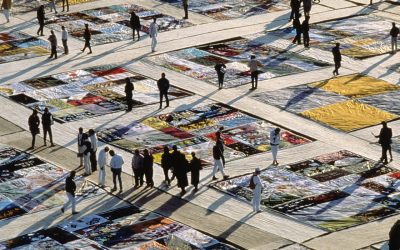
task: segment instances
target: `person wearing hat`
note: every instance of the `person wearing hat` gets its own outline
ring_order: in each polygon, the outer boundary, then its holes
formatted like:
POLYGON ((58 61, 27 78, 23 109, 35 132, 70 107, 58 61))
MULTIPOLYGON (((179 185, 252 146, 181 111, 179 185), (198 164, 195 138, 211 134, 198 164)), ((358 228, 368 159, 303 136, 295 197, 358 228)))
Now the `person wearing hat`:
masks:
POLYGON ((259 168, 256 168, 254 173, 251 178, 250 182, 250 186, 253 190, 253 201, 252 199, 253 211, 256 212, 261 212, 260 207, 261 198, 262 188, 262 184, 259 175, 261 172, 259 168))
POLYGON ((280 142, 280 128, 276 128, 270 132, 270 142, 271 150, 273 158, 273 165, 277 165, 279 164, 277 160, 277 155, 280 142))

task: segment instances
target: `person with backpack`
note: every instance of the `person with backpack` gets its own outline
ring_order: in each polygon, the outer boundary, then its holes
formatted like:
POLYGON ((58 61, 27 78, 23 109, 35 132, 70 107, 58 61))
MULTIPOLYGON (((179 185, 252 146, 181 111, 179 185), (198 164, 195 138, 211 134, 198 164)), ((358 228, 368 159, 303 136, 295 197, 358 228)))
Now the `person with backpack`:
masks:
POLYGON ((260 212, 261 212, 260 207, 261 200, 262 186, 261 180, 259 176, 259 175, 261 172, 259 168, 256 168, 250 180, 250 184, 249 186, 253 191, 253 198, 252 203, 253 207, 253 211, 257 213, 260 212))

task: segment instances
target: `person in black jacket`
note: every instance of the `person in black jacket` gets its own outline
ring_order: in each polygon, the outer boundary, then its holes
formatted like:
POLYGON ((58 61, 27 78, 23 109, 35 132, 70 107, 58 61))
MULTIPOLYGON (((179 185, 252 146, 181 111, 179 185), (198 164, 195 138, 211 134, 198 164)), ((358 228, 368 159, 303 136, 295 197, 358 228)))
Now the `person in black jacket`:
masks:
POLYGON ((293 22, 293 27, 296 31, 296 35, 292 42, 294 45, 297 41, 297 44, 301 44, 301 39, 302 29, 301 24, 299 18, 295 18, 293 22))
POLYGON ((171 168, 171 155, 169 151, 170 151, 168 147, 169 146, 164 146, 164 151, 161 157, 161 166, 163 170, 164 176, 164 182, 168 185, 170 185, 169 173, 168 173, 171 168))
POLYGON ((138 38, 138 42, 140 39, 140 29, 141 27, 139 15, 138 17, 135 12, 131 12, 130 23, 131 29, 132 27, 133 36, 133 40, 135 40, 135 31, 137 32, 138 38))
POLYGON ((91 32, 90 32, 88 24, 85 24, 85 28, 83 38, 84 36, 85 42, 84 48, 80 51, 84 52, 87 47, 89 50, 89 54, 93 53, 92 52, 90 41, 91 39, 91 32))
POLYGON ((382 129, 380 130, 380 134, 375 136, 376 138, 380 138, 379 139, 378 143, 381 145, 382 150, 382 154, 380 160, 382 162, 385 164, 389 163, 388 162, 387 155, 388 150, 390 154, 390 161, 392 161, 391 147, 392 141, 392 129, 388 127, 386 122, 384 121, 382 121, 382 129))
POLYGON ((400 220, 397 220, 393 226, 392 227, 389 233, 389 241, 388 246, 389 244, 389 250, 399 250, 400 248, 400 220))
POLYGON ((83 144, 82 142, 83 160, 85 172, 85 174, 83 175, 87 176, 91 174, 92 172, 90 157, 92 149, 88 134, 84 133, 82 135, 83 144))
POLYGON ((157 82, 157 84, 160 94, 160 109, 162 109, 162 106, 163 96, 165 96, 166 102, 166 107, 169 107, 168 90, 170 86, 169 81, 169 80, 165 78, 165 73, 163 73, 162 72, 161 77, 157 82))
POLYGON ((310 40, 309 35, 309 29, 310 29, 309 25, 309 21, 310 17, 308 16, 307 15, 301 26, 301 29, 303 33, 303 40, 304 46, 305 48, 309 48, 309 44, 310 40))
POLYGON ((174 145, 173 148, 173 152, 171 155, 174 174, 176 176, 177 180, 177 186, 182 189, 181 190, 181 195, 184 195, 186 192, 185 187, 189 186, 188 185, 188 180, 187 176, 188 168, 188 163, 186 159, 184 154, 179 151, 178 150, 176 145, 174 145))
POLYGON ((125 88, 126 99, 127 105, 127 109, 126 111, 128 112, 132 110, 133 102, 132 98, 133 96, 132 91, 134 90, 134 86, 129 77, 128 76, 125 80, 126 83, 125 88))
POLYGON ((221 153, 221 157, 223 165, 225 166, 224 149, 224 140, 221 135, 221 130, 218 130, 216 133, 216 147, 217 145, 221 153))
POLYGON ((42 123, 44 139, 44 145, 47 146, 46 139, 47 133, 49 134, 50 142, 51 142, 51 146, 54 146, 53 142, 51 126, 53 125, 53 117, 51 113, 49 111, 47 107, 44 109, 44 113, 42 115, 42 123))
POLYGON ((154 159, 152 155, 149 153, 148 149, 144 149, 143 154, 143 167, 147 185, 145 186, 150 188, 154 187, 153 174, 153 163, 154 159))
POLYGON ((29 129, 31 133, 32 137, 32 144, 31 148, 32 150, 35 146, 35 139, 36 135, 40 133, 40 129, 39 128, 40 124, 40 120, 38 115, 38 111, 35 109, 34 109, 31 115, 28 120, 29 129))
POLYGON ((45 20, 45 10, 44 5, 40 5, 38 9, 37 10, 37 19, 39 24, 39 28, 37 32, 37 35, 43 36, 43 31, 45 20))
POLYGON ((218 83, 219 89, 222 89, 223 87, 224 77, 226 70, 226 65, 223 63, 217 63, 214 68, 215 68, 215 69, 217 73, 218 79, 218 83))
POLYGON ((296 19, 300 18, 300 8, 301 4, 300 0, 291 0, 290 2, 291 12, 289 21, 293 20, 291 19, 296 19))
POLYGON ((213 149, 214 167, 212 173, 212 180, 217 180, 217 177, 216 179, 215 175, 218 170, 220 171, 222 175, 224 180, 226 180, 229 176, 225 174, 224 170, 224 166, 222 160, 222 153, 219 146, 218 145, 214 145, 213 149))
POLYGON ((76 185, 74 181, 74 177, 75 177, 76 173, 75 171, 71 171, 70 174, 70 176, 66 178, 66 183, 65 188, 68 199, 68 200, 63 206, 61 209, 61 212, 64 213, 68 206, 71 204, 72 210, 72 214, 75 214, 80 213, 76 211, 76 204, 75 197, 76 185))
POLYGON ((340 49, 340 43, 336 43, 335 47, 332 48, 332 52, 334 59, 335 68, 333 72, 334 77, 336 75, 334 74, 339 75, 339 73, 338 71, 341 66, 341 61, 342 59, 340 49))
POLYGON ((195 187, 193 191, 197 191, 200 177, 200 171, 202 168, 200 159, 196 157, 195 152, 191 152, 192 158, 191 162, 190 160, 191 179, 191 184, 195 187))
POLYGON ((392 54, 395 54, 397 51, 397 42, 398 36, 400 32, 399 28, 395 26, 397 25, 393 22, 392 25, 392 27, 390 31, 391 41, 392 50, 392 54))

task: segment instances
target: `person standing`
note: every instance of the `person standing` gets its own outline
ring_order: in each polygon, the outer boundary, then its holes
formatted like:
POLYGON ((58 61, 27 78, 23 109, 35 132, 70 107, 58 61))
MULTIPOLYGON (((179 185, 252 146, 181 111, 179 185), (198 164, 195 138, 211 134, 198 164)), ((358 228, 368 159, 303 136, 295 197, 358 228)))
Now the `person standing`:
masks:
POLYGON ((165 73, 163 73, 162 72, 161 77, 157 82, 157 85, 159 90, 160 96, 160 108, 158 109, 162 109, 162 105, 163 97, 165 97, 166 103, 166 107, 169 107, 168 91, 170 86, 169 80, 165 78, 165 73))
POLYGON ((398 27, 397 28, 395 22, 393 22, 392 25, 392 29, 390 31, 391 40, 392 54, 398 53, 397 52, 397 42, 398 36, 400 31, 398 27))
POLYGON ((334 59, 335 68, 333 72, 333 75, 339 75, 339 73, 338 71, 341 66, 341 61, 342 59, 340 49, 340 43, 336 43, 335 47, 332 48, 332 52, 334 59))
POLYGON ((222 131, 221 133, 222 130, 221 129, 216 132, 216 144, 220 150, 221 154, 221 157, 223 165, 225 166, 224 149, 224 140, 221 135, 222 131))
POLYGON ((83 146, 82 144, 83 158, 83 163, 85 171, 85 176, 91 175, 92 171, 90 160, 91 154, 91 142, 90 142, 88 134, 84 133, 82 135, 83 146))
POLYGON ((310 17, 310 14, 312 6, 312 0, 303 0, 303 6, 305 18, 310 17))
POLYGON ((224 170, 224 166, 222 160, 222 153, 218 145, 214 145, 213 148, 214 167, 212 173, 212 180, 216 180, 218 179, 215 175, 217 171, 220 171, 222 175, 224 180, 226 180, 229 176, 225 174, 224 170))
MULTIPOLYGON (((388 151, 391 151, 392 137, 392 129, 388 127, 386 122, 384 121, 381 122, 382 126, 382 127, 380 131, 380 134, 375 136, 377 138, 379 138, 378 142, 381 146, 382 150, 382 154, 380 160, 382 163, 386 164, 388 163, 387 154, 388 151)), ((392 155, 390 161, 392 161, 392 155)))
POLYGON ((133 34, 133 42, 135 39, 135 32, 137 32, 138 38, 138 42, 140 39, 140 29, 141 27, 139 15, 138 17, 135 12, 132 11, 130 14, 131 14, 130 19, 130 24, 133 34))
POLYGON ((105 187, 106 168, 108 161, 109 148, 110 147, 106 146, 99 151, 98 159, 99 171, 99 186, 103 188, 105 187))
POLYGON ((226 65, 223 63, 217 63, 214 68, 215 68, 216 72, 217 72, 218 80, 218 85, 219 89, 222 89, 223 87, 224 77, 226 70, 226 65))
POLYGON ((151 51, 154 52, 157 44, 158 27, 158 26, 156 22, 156 18, 153 18, 153 22, 150 24, 149 31, 150 38, 152 39, 151 44, 151 51))
POLYGON ((128 112, 132 110, 133 102, 132 97, 133 99, 133 95, 132 91, 134 90, 134 86, 129 77, 128 76, 125 80, 126 84, 125 85, 125 90, 127 106, 127 110, 126 111, 128 112))
POLYGON ((289 21, 291 21, 293 19, 300 18, 300 4, 301 6, 300 0, 291 0, 290 2, 291 12, 289 21))
POLYGON ((39 28, 37 32, 37 35, 43 36, 43 31, 45 19, 45 10, 44 5, 40 5, 37 10, 37 19, 39 24, 39 28))
POLYGON ((61 26, 62 30, 62 42, 64 50, 64 54, 67 55, 69 54, 69 50, 67 42, 68 40, 68 33, 66 29, 65 30, 65 26, 61 26))
POLYGON ((97 136, 94 130, 93 129, 89 129, 88 134, 89 132, 89 137, 91 145, 90 160, 92 172, 98 171, 97 170, 97 161, 96 157, 97 149, 98 145, 97 147, 98 141, 97 136))
POLYGON ((6 19, 7 23, 11 22, 10 21, 10 18, 12 6, 12 0, 3 0, 2 3, 1 8, 3 11, 3 13, 6 19))
POLYGON ((122 167, 124 163, 124 161, 121 155, 115 153, 114 150, 110 150, 109 153, 112 158, 111 159, 110 164, 111 170, 113 174, 113 187, 111 190, 111 192, 113 192, 117 190, 116 183, 116 178, 118 178, 120 188, 120 192, 122 192, 123 191, 121 175, 122 171, 122 167))
POLYGON ((400 220, 397 220, 393 225, 390 230, 389 235, 389 243, 388 241, 389 250, 399 250, 400 248, 400 220))
POLYGON ((52 12, 53 8, 56 15, 58 13, 56 9, 56 1, 54 0, 50 0, 50 5, 49 3, 50 8, 50 12, 52 12))
POLYGON ((84 52, 87 47, 89 49, 89 53, 87 54, 91 54, 92 52, 90 41, 91 39, 91 33, 89 29, 89 25, 87 24, 85 24, 85 28, 83 36, 85 40, 85 44, 83 49, 80 51, 84 52))
POLYGON ((253 209, 254 212, 261 212, 260 207, 261 200, 262 186, 261 180, 259 176, 259 175, 261 172, 259 168, 256 168, 254 173, 251 178, 250 182, 250 186, 253 191, 253 197, 252 201, 253 209))
POLYGON ((188 19, 188 0, 182 0, 182 1, 184 12, 185 15, 184 15, 183 19, 188 19))
POLYGON ((83 129, 81 126, 78 131, 77 141, 78 151, 78 156, 80 159, 80 166, 78 167, 82 167, 83 165, 83 141, 84 143, 83 138, 83 129))
POLYGON ((69 12, 69 0, 62 0, 62 5, 63 9, 62 10, 64 13, 65 9, 65 4, 67 8, 67 12, 69 12))
POLYGON ((51 49, 51 54, 49 58, 51 59, 54 55, 54 59, 57 59, 57 39, 55 35, 53 30, 51 30, 51 34, 48 39, 49 43, 50 41, 51 49))
POLYGON ((47 134, 48 132, 52 148, 54 146, 53 142, 51 126, 53 125, 53 117, 51 113, 49 111, 47 107, 44 109, 44 113, 42 115, 42 123, 44 139, 44 146, 47 146, 46 139, 47 134))
POLYGON ((192 159, 190 162, 191 179, 191 183, 194 187, 194 191, 198 191, 198 186, 200 179, 200 171, 202 168, 200 159, 196 157, 195 152, 191 152, 192 159))
POLYGON ((145 186, 148 187, 152 188, 154 187, 153 174, 153 163, 154 159, 152 155, 150 154, 148 149, 144 149, 143 154, 143 167, 147 185, 145 186))
POLYGON ((276 128, 270 132, 270 142, 271 150, 273 158, 273 165, 277 165, 279 164, 277 160, 277 155, 280 143, 280 128, 276 128))
POLYGON ((309 36, 309 28, 310 30, 309 23, 309 18, 310 20, 309 16, 306 16, 306 17, 301 26, 301 29, 303 33, 303 40, 304 46, 305 48, 309 48, 310 37, 309 36))
POLYGON ((76 202, 75 197, 76 185, 74 181, 74 180, 76 173, 75 171, 71 171, 69 177, 66 178, 66 181, 65 188, 68 199, 68 200, 63 206, 61 209, 61 211, 63 214, 68 207, 71 203, 72 213, 74 215, 80 212, 77 212, 76 209, 76 202))
POLYGON ((164 177, 164 182, 168 185, 170 185, 169 173, 168 173, 171 168, 171 154, 170 154, 168 146, 164 146, 163 151, 163 153, 161 157, 161 168, 163 169, 164 177))
POLYGON ((295 18, 293 21, 293 27, 296 31, 296 35, 292 42, 294 44, 296 44, 297 41, 297 44, 301 44, 301 36, 302 32, 301 27, 302 26, 300 22, 299 18, 295 18))
POLYGON ((136 188, 143 185, 144 166, 143 165, 143 157, 144 156, 140 155, 140 151, 137 148, 134 152, 134 154, 132 160, 131 165, 134 175, 135 181, 135 185, 134 187, 136 188))
POLYGON ((184 154, 183 154, 179 151, 178 150, 176 145, 173 146, 172 160, 174 175, 176 176, 177 180, 177 186, 182 189, 181 190, 181 196, 183 196, 186 192, 185 188, 188 186, 188 180, 187 176, 188 168, 188 163, 186 159, 184 154))
POLYGON ((38 111, 35 109, 34 109, 28 120, 29 129, 31 133, 32 137, 32 143, 31 148, 32 150, 35 146, 35 139, 36 135, 40 133, 40 129, 39 128, 40 124, 40 120, 38 115, 38 111))
POLYGON ((249 68, 250 68, 251 78, 252 86, 251 90, 253 90, 257 88, 258 82, 258 66, 260 63, 254 58, 256 58, 255 55, 252 55, 250 60, 248 64, 249 68))

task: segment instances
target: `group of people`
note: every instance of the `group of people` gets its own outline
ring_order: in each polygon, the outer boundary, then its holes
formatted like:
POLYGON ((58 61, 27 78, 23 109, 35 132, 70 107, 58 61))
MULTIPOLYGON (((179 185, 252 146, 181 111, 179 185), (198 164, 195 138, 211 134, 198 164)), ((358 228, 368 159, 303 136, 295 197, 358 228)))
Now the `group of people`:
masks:
POLYGON ((46 107, 41 117, 42 118, 41 122, 38 114, 38 110, 34 109, 28 120, 29 131, 31 132, 32 138, 31 148, 29 149, 33 149, 35 148, 36 136, 41 133, 40 132, 40 123, 42 123, 43 134, 44 142, 44 146, 47 146, 47 133, 49 136, 50 142, 52 147, 54 146, 51 127, 54 123, 52 114, 49 111, 47 107, 46 107))
POLYGON ((301 44, 301 35, 303 35, 303 43, 305 48, 309 48, 310 42, 309 32, 310 28, 309 24, 311 8, 312 6, 312 0, 291 0, 290 4, 291 8, 291 12, 290 16, 289 21, 293 20, 293 27, 296 31, 296 35, 291 43, 296 44, 301 44), (304 16, 305 18, 303 22, 300 21, 301 13, 300 15, 300 10, 301 4, 303 1, 304 16))

